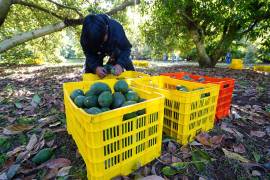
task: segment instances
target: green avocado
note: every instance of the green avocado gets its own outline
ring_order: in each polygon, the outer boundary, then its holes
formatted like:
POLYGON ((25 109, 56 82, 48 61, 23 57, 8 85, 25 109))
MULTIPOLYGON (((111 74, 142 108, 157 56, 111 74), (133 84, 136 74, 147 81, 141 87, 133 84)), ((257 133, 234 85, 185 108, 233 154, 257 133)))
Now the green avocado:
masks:
POLYGON ((101 93, 98 98, 98 102, 101 107, 110 107, 112 103, 113 99, 113 97, 110 91, 105 91, 101 93))
POLYGON ((114 88, 115 92, 120 92, 124 94, 127 92, 128 92, 129 87, 128 86, 127 82, 124 80, 119 80, 115 83, 114 88))

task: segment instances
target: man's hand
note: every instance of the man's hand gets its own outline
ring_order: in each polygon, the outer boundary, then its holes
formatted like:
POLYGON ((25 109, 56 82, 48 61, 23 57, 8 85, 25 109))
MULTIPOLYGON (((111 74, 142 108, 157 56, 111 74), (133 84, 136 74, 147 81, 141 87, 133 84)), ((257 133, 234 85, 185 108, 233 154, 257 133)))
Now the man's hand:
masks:
POLYGON ((123 68, 118 64, 117 63, 114 67, 115 71, 115 75, 118 76, 123 72, 123 68))
POLYGON ((100 78, 104 78, 107 74, 106 70, 104 70, 106 69, 100 66, 99 65, 96 69, 96 73, 100 78))

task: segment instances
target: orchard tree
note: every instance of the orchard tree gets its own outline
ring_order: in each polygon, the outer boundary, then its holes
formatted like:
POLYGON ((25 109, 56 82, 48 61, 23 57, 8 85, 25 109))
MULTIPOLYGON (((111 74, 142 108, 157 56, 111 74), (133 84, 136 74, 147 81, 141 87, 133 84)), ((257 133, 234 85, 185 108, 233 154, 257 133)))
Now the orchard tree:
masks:
POLYGON ((250 38, 256 38, 268 32, 269 33, 270 28, 269 24, 270 16, 270 0, 155 0, 151 3, 142 5, 142 12, 146 13, 151 16, 142 28, 143 33, 146 39, 153 47, 161 49, 167 47, 170 45, 175 47, 181 43, 183 47, 189 43, 191 39, 196 48, 198 61, 201 67, 214 67, 221 57, 225 55, 234 40, 239 40, 243 37, 250 38))
MULTIPOLYGON (((120 0, 102 1, 112 5, 112 9, 109 10, 98 8, 100 1, 80 0, 72 1, 74 0, 0 0, 0 54, 23 43, 60 31, 68 27, 76 27, 82 24, 84 17, 90 12, 96 13, 101 12, 111 15, 115 15, 119 12, 125 10, 129 6, 140 3, 140 0, 120 0)), ((48 40, 52 46, 55 44, 54 40, 59 39, 59 36, 48 40)), ((76 31, 80 31, 78 28, 76 31)))

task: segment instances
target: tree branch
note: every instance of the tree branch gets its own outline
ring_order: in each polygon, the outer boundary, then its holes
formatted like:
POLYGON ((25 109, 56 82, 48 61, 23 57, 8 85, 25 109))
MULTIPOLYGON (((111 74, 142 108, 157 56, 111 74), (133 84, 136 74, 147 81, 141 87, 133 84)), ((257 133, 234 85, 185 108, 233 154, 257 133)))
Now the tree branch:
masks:
MULTIPOLYGON (((0 42, 0 53, 4 52, 16 46, 31 40, 50 34, 61 30, 69 26, 74 26, 81 25, 83 22, 83 18, 75 19, 66 19, 62 17, 60 17, 62 21, 55 24, 44 26, 38 29, 27 32, 25 32, 15 35, 12 37, 4 40, 0 42)), ((121 5, 114 8, 110 11, 105 14, 107 14, 112 15, 120 11, 125 9, 125 8, 134 4, 133 2, 135 1, 131 0, 130 1, 126 1, 122 4, 121 5)), ((12 0, 17 3, 14 4, 21 4, 21 2, 23 2, 23 5, 30 7, 32 7, 41 10, 42 12, 44 8, 38 6, 30 3, 26 3, 24 2, 20 0, 12 0)), ((140 1, 138 0, 138 4, 140 1)))
POLYGON ((139 0, 135 0, 135 3, 134 0, 126 0, 124 3, 114 8, 105 14, 112 15, 118 12, 119 11, 121 11, 125 9, 129 6, 136 5, 136 4, 140 4, 141 1, 139 0))
POLYGON ((4 40, 0 42, 0 53, 1 53, 18 45, 28 41, 34 39, 47 35, 54 32, 59 31, 65 28, 67 26, 62 22, 60 22, 55 24, 44 26, 39 29, 27 32, 22 33, 14 36, 8 39, 4 40))
POLYGON ((75 11, 80 17, 81 19, 83 16, 83 14, 77 9, 76 8, 67 6, 56 2, 52 0, 46 0, 52 3, 61 8, 68 9, 75 11))
POLYGON ((4 22, 10 9, 11 4, 10 0, 0 0, 0 27, 4 22))
POLYGON ((61 20, 64 20, 65 18, 61 16, 60 16, 53 12, 38 5, 31 3, 20 0, 12 0, 12 4, 18 4, 32 8, 34 8, 38 10, 42 11, 51 15, 61 20))
POLYGON ((253 22, 248 26, 248 28, 241 32, 239 33, 241 34, 245 34, 253 30, 254 28, 260 21, 270 19, 270 11, 266 11, 268 12, 265 12, 265 14, 261 16, 257 16, 253 22))
POLYGON ((244 34, 245 34, 253 30, 254 27, 258 24, 258 20, 256 19, 255 21, 251 23, 247 29, 239 33, 244 34))

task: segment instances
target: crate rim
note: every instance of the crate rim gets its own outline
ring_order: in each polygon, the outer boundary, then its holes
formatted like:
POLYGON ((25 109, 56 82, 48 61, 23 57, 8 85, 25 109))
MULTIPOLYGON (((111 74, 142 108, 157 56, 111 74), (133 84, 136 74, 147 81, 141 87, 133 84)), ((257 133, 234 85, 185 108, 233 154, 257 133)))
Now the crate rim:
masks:
MULTIPOLYGON (((139 88, 131 86, 129 86, 136 90, 143 91, 144 93, 153 94, 157 95, 157 97, 150 99, 147 100, 147 101, 134 104, 123 107, 118 108, 108 111, 97 114, 89 114, 85 112, 82 108, 77 107, 73 101, 68 94, 67 89, 64 87, 67 86, 70 84, 81 83, 81 82, 67 82, 63 84, 64 90, 64 94, 66 93, 68 96, 69 100, 75 109, 81 111, 79 112, 83 112, 83 116, 84 115, 87 117, 91 118, 90 124, 91 123, 95 123, 91 121, 100 115, 100 117, 107 114, 108 113, 116 112, 120 112, 127 108, 134 107, 134 108, 138 108, 139 106, 143 106, 142 109, 146 107, 146 106, 149 102, 153 102, 157 100, 164 100, 165 98, 166 97, 162 94, 157 92, 151 92, 144 89, 139 88)), ((113 79, 108 79, 104 80, 98 80, 94 82, 98 82, 103 81, 101 82, 108 81, 113 81, 113 79)), ((81 81, 84 83, 91 83, 86 81, 85 81, 81 81)))
MULTIPOLYGON (((210 82, 208 83, 207 81, 207 84, 223 82, 230 80, 231 81, 235 81, 235 79, 228 77, 220 78, 222 77, 212 77, 204 75, 197 75, 192 73, 186 72, 170 72, 166 73, 160 73, 161 76, 167 76, 164 74, 168 74, 168 75, 173 73, 177 74, 181 73, 188 74, 194 76, 198 76, 210 78, 217 80, 219 80, 219 82, 210 82)), ((205 83, 203 82, 197 82, 200 83, 205 83)), ((186 80, 184 81, 188 81, 190 80, 186 80)), ((180 80, 182 79, 177 79, 180 80)))

